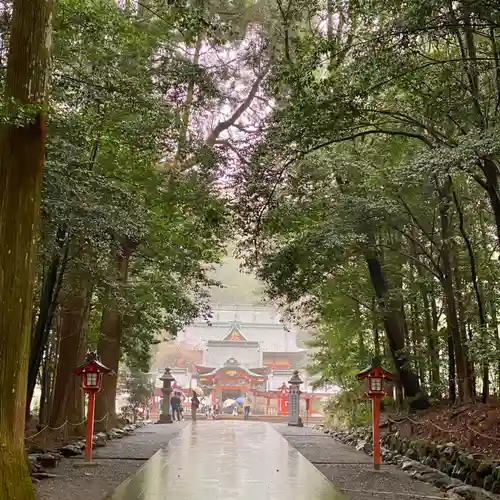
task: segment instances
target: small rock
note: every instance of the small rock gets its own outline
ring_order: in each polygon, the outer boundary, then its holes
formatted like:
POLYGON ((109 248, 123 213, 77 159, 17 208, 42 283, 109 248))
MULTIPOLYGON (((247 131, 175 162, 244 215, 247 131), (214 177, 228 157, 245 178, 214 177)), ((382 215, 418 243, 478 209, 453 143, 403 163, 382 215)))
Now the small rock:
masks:
POLYGON ((38 461, 39 455, 34 454, 30 454, 29 456, 28 454, 28 460, 30 471, 31 472, 36 472, 40 470, 41 469, 41 465, 38 461))
POLYGON ((476 473, 477 473, 479 477, 484 478, 487 476, 492 475, 493 471, 493 467, 491 463, 485 462, 481 462, 477 468, 476 473))
POLYGON ((493 473, 492 473, 496 480, 500 480, 500 465, 498 465, 493 469, 493 473))
POLYGON ((369 443, 366 441, 359 441, 356 447, 356 450, 360 451, 364 451, 365 453, 370 454, 373 452, 373 446, 369 443))
POLYGON ((102 447, 106 446, 107 442, 107 439, 104 437, 100 435, 95 435, 93 438, 93 447, 102 447))
POLYGON ((452 477, 456 478, 462 481, 464 481, 467 475, 467 468, 459 463, 457 462, 454 467, 452 471, 452 477))
POLYGON ((482 484, 483 489, 488 490, 486 491, 491 491, 495 482, 495 477, 494 479, 493 475, 488 475, 484 478, 483 482, 483 486, 482 484))
POLYGON ((427 483, 432 484, 437 487, 441 489, 446 490, 452 487, 462 484, 456 480, 451 478, 447 475, 436 470, 430 469, 425 471, 419 472, 414 475, 415 478, 427 483))
POLYGON ((27 452, 28 455, 42 454, 45 453, 46 450, 37 445, 33 445, 28 447, 27 452))
POLYGON ((438 470, 446 474, 451 475, 453 468, 453 464, 448 461, 449 460, 443 457, 439 459, 437 466, 438 470))
POLYGON ((411 470, 415 468, 416 462, 412 460, 409 460, 402 463, 401 467, 403 471, 407 471, 411 470))
POLYGON ((117 428, 114 428, 109 432, 113 433, 116 437, 114 438, 117 439, 121 438, 125 436, 125 432, 121 429, 117 428))
POLYGON ((448 459, 449 462, 454 462, 456 461, 458 457, 458 453, 454 445, 453 444, 449 445, 449 443, 444 450, 442 452, 442 456, 443 456, 448 459))
POLYGON ((457 495, 450 498, 456 498, 460 500, 498 500, 495 496, 481 489, 472 486, 464 485, 453 488, 450 492, 450 495, 457 495))
POLYGON ((500 493, 500 481, 495 481, 492 486, 491 491, 491 492, 496 494, 500 493))
POLYGON ((82 450, 77 446, 74 444, 69 444, 62 447, 58 450, 60 454, 64 456, 65 457, 70 457, 77 456, 82 454, 82 450))
POLYGON ((479 467, 481 459, 483 458, 482 455, 476 454, 471 454, 467 455, 460 455, 459 460, 471 470, 475 470, 479 467))
POLYGON ((483 481, 478 475, 475 471, 472 471, 467 474, 465 481, 466 483, 471 485, 474 486, 482 487, 483 481))
POLYGON ((47 453, 38 456, 38 461, 41 465, 42 467, 49 468, 54 468, 58 465, 57 464, 61 457, 61 455, 57 454, 57 456, 53 454, 47 453))
POLYGON ((433 457, 432 456, 428 456, 423 460, 423 464, 434 469, 437 469, 438 465, 438 464, 437 460, 433 457))
POLYGON ((30 475, 36 479, 41 479, 54 478, 58 477, 57 475, 44 472, 35 472, 37 473, 32 473, 32 475, 30 475))

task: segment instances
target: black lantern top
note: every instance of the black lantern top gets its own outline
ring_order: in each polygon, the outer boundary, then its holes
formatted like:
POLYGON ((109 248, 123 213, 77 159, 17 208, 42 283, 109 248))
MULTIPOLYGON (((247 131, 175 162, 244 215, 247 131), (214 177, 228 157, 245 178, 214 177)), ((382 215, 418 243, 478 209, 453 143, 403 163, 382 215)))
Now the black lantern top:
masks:
POLYGON ((159 380, 163 381, 164 382, 171 382, 169 383, 175 382, 175 378, 172 375, 170 371, 170 368, 165 368, 165 370, 163 374, 160 378, 159 380))
POLYGON ((299 376, 299 374, 298 370, 295 370, 290 380, 289 379, 289 384, 298 386, 299 385, 303 383, 303 382, 299 376))

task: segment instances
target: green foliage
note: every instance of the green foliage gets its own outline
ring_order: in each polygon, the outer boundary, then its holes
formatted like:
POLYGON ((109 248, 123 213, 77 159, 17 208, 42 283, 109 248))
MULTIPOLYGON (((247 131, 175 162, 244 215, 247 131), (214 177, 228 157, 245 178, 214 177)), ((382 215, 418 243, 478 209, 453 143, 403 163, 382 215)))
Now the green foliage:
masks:
POLYGON ((129 402, 134 409, 146 408, 150 400, 154 393, 154 380, 151 380, 150 376, 141 372, 134 368, 128 376, 127 375, 125 386, 129 394, 129 402))
MULTIPOLYGON (((169 170, 168 163, 174 154, 179 135, 178 106, 182 104, 191 81, 195 79, 197 91, 191 106, 195 110, 210 106, 219 93, 212 74, 180 53, 177 28, 189 26, 193 35, 206 29, 202 19, 194 13, 150 2, 150 8, 140 12, 118 7, 114 1, 63 0, 56 11, 50 120, 48 124, 43 205, 42 262, 50 262, 57 245, 56 234, 62 227, 70 249, 68 262, 79 262, 93 278, 93 299, 88 343, 97 342, 102 312, 102 301, 113 295, 124 312, 124 354, 146 369, 149 362, 150 346, 161 339, 162 331, 173 336, 184 325, 206 309, 205 287, 211 284, 205 273, 220 258, 228 234, 225 201, 214 185, 218 168, 217 157, 208 155, 206 148, 195 139, 188 147, 201 168, 178 173, 169 170), (137 248, 131 262, 127 287, 123 290, 109 263, 125 242, 132 242, 137 248)), ((65 272, 73 272, 69 264, 65 272)))
POLYGON ((346 390, 330 397, 325 402, 323 406, 323 411, 325 415, 325 424, 335 428, 342 428, 351 429, 355 427, 368 424, 371 417, 370 401, 366 397, 363 390, 359 388, 346 390))
MULTIPOLYGON (((500 368, 491 356, 500 353, 497 313, 498 290, 487 274, 497 275, 498 269, 492 257, 500 232, 498 110, 500 87, 495 69, 499 51, 498 13, 491 13, 487 3, 375 2, 329 3, 327 21, 323 6, 313 5, 304 17, 295 15, 282 20, 288 35, 268 86, 280 105, 268 116, 266 131, 236 175, 238 221, 246 237, 241 251, 266 284, 268 293, 298 318, 305 316, 313 332, 311 371, 350 390, 354 386, 353 373, 373 353, 385 356, 386 366, 399 356, 427 390, 439 398, 455 386, 453 367, 457 367, 459 396, 464 397, 466 380, 481 373, 482 383, 498 385, 500 368), (375 260, 381 265, 385 287, 377 289, 366 264, 375 260), (395 330, 403 347, 394 348, 395 330)), ((302 3, 290 1, 291 11, 302 3)))

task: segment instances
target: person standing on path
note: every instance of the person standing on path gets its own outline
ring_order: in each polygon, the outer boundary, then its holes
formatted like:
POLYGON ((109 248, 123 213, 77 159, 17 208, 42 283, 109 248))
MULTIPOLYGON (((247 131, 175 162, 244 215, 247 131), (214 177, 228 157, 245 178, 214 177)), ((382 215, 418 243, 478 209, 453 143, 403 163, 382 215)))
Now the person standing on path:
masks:
POLYGON ((181 414, 180 410, 181 404, 181 398, 178 392, 174 392, 174 393, 171 399, 172 412, 173 420, 175 421, 177 416, 177 421, 181 421, 181 414))
POLYGON ((247 420, 248 420, 250 412, 251 403, 250 398, 249 398, 247 393, 245 393, 244 396, 243 404, 244 410, 244 419, 247 420))
POLYGON ((220 406, 219 401, 220 400, 216 399, 212 409, 212 418, 215 419, 216 419, 220 411, 220 406))
POLYGON ((192 420, 196 422, 196 416, 198 408, 200 404, 200 402, 197 395, 195 391, 192 392, 191 405, 191 410, 192 420))

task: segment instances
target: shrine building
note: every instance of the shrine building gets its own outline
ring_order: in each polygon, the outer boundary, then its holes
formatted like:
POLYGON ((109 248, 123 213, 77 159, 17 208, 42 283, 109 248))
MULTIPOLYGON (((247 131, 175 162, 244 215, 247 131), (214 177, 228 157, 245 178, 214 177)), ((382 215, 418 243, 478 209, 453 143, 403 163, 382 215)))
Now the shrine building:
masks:
POLYGON ((240 274, 235 259, 228 258, 223 266, 218 269, 217 278, 224 284, 224 288, 212 290, 211 317, 198 319, 179 332, 175 340, 159 344, 152 370, 161 372, 166 366, 170 367, 177 385, 188 394, 191 389, 198 387, 213 401, 217 399, 222 403, 228 399, 236 399, 246 392, 253 396, 254 401, 252 411, 256 413, 269 413, 278 412, 281 391, 288 382, 294 370, 298 370, 303 381, 301 392, 311 393, 311 378, 306 371, 307 351, 302 341, 308 336, 292 324, 288 324, 275 308, 263 300, 263 294, 257 279, 240 274))

